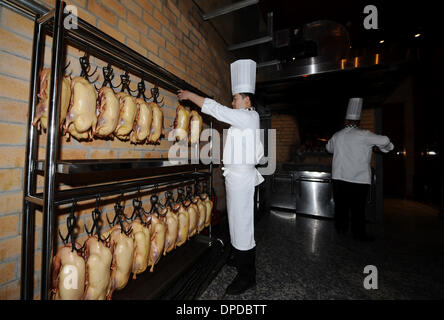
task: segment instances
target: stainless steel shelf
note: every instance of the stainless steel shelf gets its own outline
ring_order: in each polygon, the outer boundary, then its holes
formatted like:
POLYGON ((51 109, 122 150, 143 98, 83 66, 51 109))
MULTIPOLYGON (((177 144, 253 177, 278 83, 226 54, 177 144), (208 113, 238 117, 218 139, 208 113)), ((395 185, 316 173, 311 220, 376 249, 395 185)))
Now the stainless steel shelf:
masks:
MULTIPOLYGON (((111 183, 91 186, 89 187, 82 187, 59 191, 55 193, 54 205, 61 205, 71 203, 74 201, 82 201, 103 197, 132 192, 141 191, 152 188, 157 187, 159 192, 165 190, 176 188, 185 185, 206 180, 210 178, 211 174, 210 172, 194 172, 192 173, 183 173, 179 174, 163 175, 159 177, 155 177, 129 181, 111 183)), ((28 200, 38 205, 42 203, 43 199, 43 193, 38 193, 34 196, 28 198, 28 200)))
MULTIPOLYGON (((182 169, 186 170, 201 169, 206 168, 209 166, 200 163, 196 164, 191 163, 189 159, 177 159, 178 163, 174 163, 169 160, 161 158, 155 159, 124 159, 84 160, 60 161, 56 163, 56 173, 65 175, 104 172, 124 170, 157 169, 170 167, 174 167, 176 172, 182 169)), ((45 161, 38 161, 36 164, 36 170, 42 172, 44 169, 45 161)))

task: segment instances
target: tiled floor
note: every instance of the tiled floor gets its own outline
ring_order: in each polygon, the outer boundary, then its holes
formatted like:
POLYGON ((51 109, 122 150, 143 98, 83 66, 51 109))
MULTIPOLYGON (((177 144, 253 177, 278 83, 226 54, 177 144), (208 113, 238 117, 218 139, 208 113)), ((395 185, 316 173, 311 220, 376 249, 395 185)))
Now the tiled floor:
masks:
POLYGON ((257 258, 257 286, 238 296, 224 296, 224 290, 236 274, 235 268, 224 266, 199 299, 383 299, 444 299, 444 219, 438 218, 438 211, 426 205, 404 200, 385 200, 385 220, 383 225, 371 225, 367 228, 377 239, 371 243, 362 243, 354 241, 350 236, 337 236, 332 220, 320 220, 274 211, 262 218, 256 226, 257 258), (366 276, 363 272, 365 265, 375 265, 378 271, 378 290, 366 290, 363 285, 366 276))

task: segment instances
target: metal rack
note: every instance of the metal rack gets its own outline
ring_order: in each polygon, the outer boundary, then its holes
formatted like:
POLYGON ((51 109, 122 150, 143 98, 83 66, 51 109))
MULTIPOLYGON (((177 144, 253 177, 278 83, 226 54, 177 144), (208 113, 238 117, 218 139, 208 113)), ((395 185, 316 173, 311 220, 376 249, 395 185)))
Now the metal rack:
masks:
MULTIPOLYGON (((157 186, 170 186, 174 183, 183 183, 209 179, 209 196, 212 197, 212 182, 213 164, 204 165, 200 164, 168 165, 164 159, 132 160, 84 160, 66 162, 57 160, 59 135, 59 122, 61 86, 64 69, 65 45, 69 44, 75 47, 87 49, 90 54, 169 91, 184 89, 192 91, 202 96, 209 97, 196 88, 79 18, 77 29, 65 30, 63 25, 65 2, 56 0, 55 8, 51 10, 30 0, 0 0, 0 4, 34 20, 34 32, 30 89, 24 181, 22 237, 21 299, 33 300, 35 208, 43 206, 41 289, 41 299, 48 300, 51 283, 51 265, 57 228, 55 224, 56 209, 58 205, 70 203, 75 199, 81 201, 103 196, 119 194, 123 192, 139 191, 157 186), (52 49, 51 74, 49 109, 45 161, 37 161, 38 138, 37 131, 32 124, 34 116, 39 83, 39 75, 43 62, 43 51, 45 43, 45 35, 53 36, 52 49), (116 177, 118 182, 75 188, 71 190, 58 191, 59 181, 79 184, 78 176, 105 173, 121 173, 112 177, 114 181, 116 177), (44 192, 36 193, 36 174, 44 174, 44 192), (128 172, 134 172, 138 170, 144 170, 143 179, 128 181, 128 172), (208 172, 199 172, 203 168, 207 168, 208 172)), ((211 224, 207 243, 211 245, 211 224)), ((212 158, 212 136, 210 136, 210 146, 212 158)), ((210 131, 214 123, 210 120, 210 131)))

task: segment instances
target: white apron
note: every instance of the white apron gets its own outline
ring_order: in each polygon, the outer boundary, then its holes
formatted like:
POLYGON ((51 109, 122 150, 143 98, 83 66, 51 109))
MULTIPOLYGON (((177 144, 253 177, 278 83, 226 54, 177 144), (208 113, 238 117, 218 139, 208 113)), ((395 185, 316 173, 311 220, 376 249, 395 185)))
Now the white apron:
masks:
POLYGON ((255 247, 254 232, 254 195, 255 187, 264 181, 264 179, 255 166, 263 155, 263 146, 259 139, 255 139, 255 148, 251 149, 247 149, 250 145, 243 145, 244 141, 241 144, 231 143, 231 138, 242 134, 242 130, 250 129, 254 130, 259 129, 259 116, 257 112, 244 110, 236 110, 223 106, 211 99, 206 98, 202 108, 202 112, 210 115, 221 121, 232 125, 228 131, 227 141, 224 147, 223 161, 224 167, 222 168, 225 179, 227 209, 231 242, 234 248, 244 251, 249 250, 255 247), (253 159, 254 164, 240 164, 236 159, 242 158, 241 153, 246 150, 254 154, 253 159))
POLYGON ((225 179, 227 207, 230 236, 233 247, 239 250, 249 250, 255 247, 254 232, 254 195, 255 187, 265 179, 259 173, 254 166, 238 166, 225 167, 222 168, 225 179))

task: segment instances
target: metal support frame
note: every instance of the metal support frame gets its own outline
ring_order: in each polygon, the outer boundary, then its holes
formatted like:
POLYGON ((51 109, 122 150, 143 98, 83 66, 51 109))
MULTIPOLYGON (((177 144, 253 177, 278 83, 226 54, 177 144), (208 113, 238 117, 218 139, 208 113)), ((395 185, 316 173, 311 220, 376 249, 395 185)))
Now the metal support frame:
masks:
POLYGON ((216 17, 229 13, 233 12, 246 7, 260 3, 259 2, 259 0, 243 0, 245 1, 240 1, 224 7, 215 10, 209 13, 201 15, 204 20, 209 20, 216 17))
POLYGON ((253 46, 265 43, 272 42, 273 40, 273 12, 269 12, 267 15, 267 31, 268 35, 266 36, 255 39, 240 43, 228 46, 228 50, 233 51, 239 49, 253 46))
MULTIPOLYGON (((22 236, 22 254, 20 295, 22 300, 32 300, 34 295, 33 285, 34 279, 34 255, 35 209, 39 206, 43 207, 41 289, 41 300, 48 300, 51 286, 51 272, 53 251, 56 238, 55 210, 58 205, 73 202, 74 198, 66 199, 67 191, 58 191, 57 166, 61 85, 64 69, 65 45, 69 44, 81 48, 88 48, 89 53, 165 89, 173 92, 179 89, 189 90, 206 97, 210 97, 163 68, 79 18, 79 29, 65 30, 63 24, 65 1, 56 0, 55 9, 51 10, 31 0, 0 0, 1 5, 34 20, 34 32, 29 104, 24 181, 22 236), (53 36, 52 49, 50 94, 46 150, 46 159, 44 167, 44 194, 36 194, 36 188, 38 137, 36 128, 32 125, 39 86, 39 73, 42 67, 45 42, 45 35, 53 36)), ((108 195, 146 189, 160 182, 154 178, 128 182, 121 182, 105 185, 108 189, 104 194, 108 195)), ((171 175, 163 177, 165 186, 171 187, 171 182, 195 181, 197 173, 198 179, 205 179, 209 176, 210 198, 212 194, 212 182, 213 165, 211 162, 207 173, 195 172, 195 176, 178 174, 175 181, 171 175)), ((83 187, 79 199, 92 199, 97 196, 89 187, 83 187)), ((211 242, 211 226, 208 234, 211 242)), ((210 120, 210 129, 214 125, 210 120)), ((213 154, 211 142, 211 155, 213 154)))

